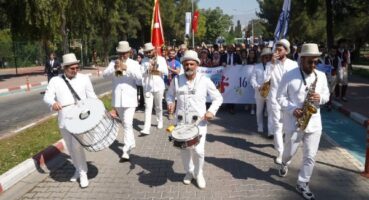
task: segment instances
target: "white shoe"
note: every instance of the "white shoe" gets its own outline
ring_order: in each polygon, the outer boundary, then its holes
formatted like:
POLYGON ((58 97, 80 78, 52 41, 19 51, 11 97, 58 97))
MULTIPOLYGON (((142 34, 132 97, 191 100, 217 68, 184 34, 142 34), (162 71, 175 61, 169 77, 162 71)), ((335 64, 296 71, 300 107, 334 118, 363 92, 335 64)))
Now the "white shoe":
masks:
POLYGON ((163 127, 163 121, 159 121, 157 127, 158 129, 162 129, 163 127))
POLYGON ((206 182, 203 175, 201 174, 196 177, 197 184, 200 189, 204 189, 206 186, 206 182))
POLYGON ((71 182, 76 182, 77 180, 80 176, 79 172, 78 171, 77 169, 74 173, 74 174, 70 179, 71 182))
POLYGON ((150 134, 150 130, 149 129, 145 129, 145 128, 139 132, 142 134, 149 135, 150 134))
POLYGON ((277 164, 282 164, 282 158, 283 154, 279 154, 277 158, 276 157, 275 161, 277 164))
POLYGON ((185 176, 183 180, 183 182, 185 185, 189 185, 194 177, 193 178, 193 173, 192 172, 188 172, 185 176))
POLYGON ((122 159, 129 160, 130 158, 128 153, 127 152, 123 152, 122 156, 121 157, 122 159))
POLYGON ((80 173, 80 186, 81 188, 85 188, 88 187, 89 183, 88 178, 86 173, 80 173))

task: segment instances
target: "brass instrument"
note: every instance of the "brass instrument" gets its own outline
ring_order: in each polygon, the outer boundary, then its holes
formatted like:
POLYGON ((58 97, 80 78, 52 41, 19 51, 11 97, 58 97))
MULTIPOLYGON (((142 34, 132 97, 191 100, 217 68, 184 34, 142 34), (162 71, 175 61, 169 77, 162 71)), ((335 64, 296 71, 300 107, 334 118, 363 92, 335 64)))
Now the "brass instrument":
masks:
POLYGON ((303 105, 303 109, 302 107, 303 112, 302 117, 298 118, 297 121, 297 125, 300 130, 305 130, 309 122, 312 115, 316 113, 317 113, 318 108, 316 106, 313 101, 310 100, 310 98, 315 91, 316 84, 318 79, 317 76, 316 72, 314 72, 315 76, 316 77, 314 82, 313 82, 309 88, 305 99, 303 105))
POLYGON ((120 58, 116 60, 115 63, 115 70, 116 68, 115 74, 117 77, 126 75, 127 66, 126 64, 126 60, 120 58))
POLYGON ((148 69, 148 74, 151 75, 161 75, 161 73, 158 69, 159 66, 157 62, 157 56, 156 56, 151 59, 150 60, 150 65, 148 69))
POLYGON ((267 98, 268 95, 270 90, 271 80, 264 82, 263 84, 259 89, 260 94, 263 98, 267 98))

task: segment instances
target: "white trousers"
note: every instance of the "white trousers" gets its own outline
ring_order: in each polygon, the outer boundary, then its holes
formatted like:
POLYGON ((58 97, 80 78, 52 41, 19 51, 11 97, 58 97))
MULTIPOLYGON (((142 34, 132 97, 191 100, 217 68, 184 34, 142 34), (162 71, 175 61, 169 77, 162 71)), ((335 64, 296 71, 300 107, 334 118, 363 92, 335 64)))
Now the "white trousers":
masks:
POLYGON ((273 133, 270 135, 274 135, 274 146, 278 153, 281 155, 283 154, 284 145, 283 144, 283 124, 281 121, 281 116, 282 114, 280 109, 278 109, 272 108, 272 107, 269 102, 270 101, 267 101, 268 113, 268 128, 269 133, 273 133))
POLYGON ((81 145, 77 140, 77 139, 72 136, 72 133, 71 133, 64 128, 61 128, 60 131, 62 135, 69 153, 72 160, 72 163, 77 171, 80 173, 87 173, 88 171, 86 160, 85 152, 83 147, 81 145))
POLYGON ((199 144, 194 147, 192 147, 185 149, 181 150, 181 155, 184 168, 184 169, 186 173, 192 172, 196 178, 199 174, 203 175, 203 171, 205 152, 205 148, 206 134, 202 134, 199 144))
POLYGON ((320 141, 321 135, 321 130, 313 133, 304 133, 296 131, 292 132, 286 132, 285 141, 285 149, 283 155, 282 162, 288 164, 297 151, 301 141, 303 142, 303 156, 302 165, 299 172, 298 177, 298 182, 309 182, 312 174, 315 163, 315 157, 317 153, 320 141))
POLYGON ((158 123, 160 121, 162 121, 163 114, 163 110, 162 103, 164 91, 161 91, 157 92, 151 92, 151 94, 148 98, 145 93, 145 116, 144 129, 146 130, 150 130, 151 126, 151 118, 153 106, 154 103, 155 107, 155 110, 158 123))
MULTIPOLYGON (((258 130, 263 130, 263 117, 264 117, 263 113, 266 101, 266 99, 262 98, 255 98, 256 104, 256 114, 257 126, 258 130)), ((258 91, 254 90, 256 91, 254 92, 260 92, 258 91)))
POLYGON ((135 107, 117 107, 116 109, 121 120, 123 124, 123 140, 124 144, 123 151, 124 153, 128 153, 129 150, 133 147, 135 147, 135 141, 133 129, 133 120, 135 111, 135 107))

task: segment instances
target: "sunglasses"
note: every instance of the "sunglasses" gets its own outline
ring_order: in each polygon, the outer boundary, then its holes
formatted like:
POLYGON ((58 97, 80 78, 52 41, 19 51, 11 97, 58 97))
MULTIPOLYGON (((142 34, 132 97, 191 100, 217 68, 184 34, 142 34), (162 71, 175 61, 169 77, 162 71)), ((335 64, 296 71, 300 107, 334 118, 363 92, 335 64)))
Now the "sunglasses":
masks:
POLYGON ((311 65, 314 64, 314 65, 318 65, 319 61, 317 60, 309 60, 308 59, 307 64, 311 65))

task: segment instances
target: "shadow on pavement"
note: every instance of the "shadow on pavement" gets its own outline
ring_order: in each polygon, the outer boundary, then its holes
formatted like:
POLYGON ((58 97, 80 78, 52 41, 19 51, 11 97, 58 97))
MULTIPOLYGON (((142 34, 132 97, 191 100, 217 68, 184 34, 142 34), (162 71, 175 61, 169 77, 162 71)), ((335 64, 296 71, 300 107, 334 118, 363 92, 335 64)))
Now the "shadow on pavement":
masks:
POLYGON ((225 136, 210 134, 209 133, 206 135, 208 143, 209 142, 213 142, 218 141, 238 149, 244 150, 270 158, 274 158, 276 156, 273 156, 264 152, 254 149, 255 148, 269 148, 267 147, 273 148, 273 145, 271 144, 255 144, 251 142, 249 142, 242 138, 233 137, 225 136))
POLYGON ((112 143, 113 144, 109 146, 110 149, 117 154, 119 158, 120 158, 120 157, 122 154, 123 153, 122 148, 122 147, 125 145, 121 143, 117 140, 116 140, 112 143))
MULTIPOLYGON (((64 163, 66 164, 60 168, 55 170, 50 173, 50 177, 54 180, 58 182, 69 182, 71 177, 74 175, 75 169, 72 163, 69 160, 64 163)), ((88 174, 88 179, 92 179, 96 177, 98 173, 98 170, 96 166, 91 163, 93 162, 87 162, 88 171, 87 176, 88 174)))
POLYGON ((246 179, 250 178, 254 179, 261 180, 268 182, 274 185, 278 185, 289 191, 297 193, 294 187, 286 183, 276 180, 270 176, 278 174, 277 170, 275 169, 270 169, 266 172, 265 172, 250 164, 243 161, 231 158, 223 158, 209 157, 205 157, 205 161, 226 171, 232 174, 233 177, 237 179, 246 179))
POLYGON ((159 159, 148 157, 144 157, 136 155, 130 154, 130 171, 135 169, 137 165, 143 168, 142 172, 137 173, 139 182, 144 184, 150 186, 150 187, 163 185, 169 180, 172 182, 178 182, 182 181, 184 174, 177 173, 173 171, 173 167, 174 161, 170 160, 163 159, 159 159))

